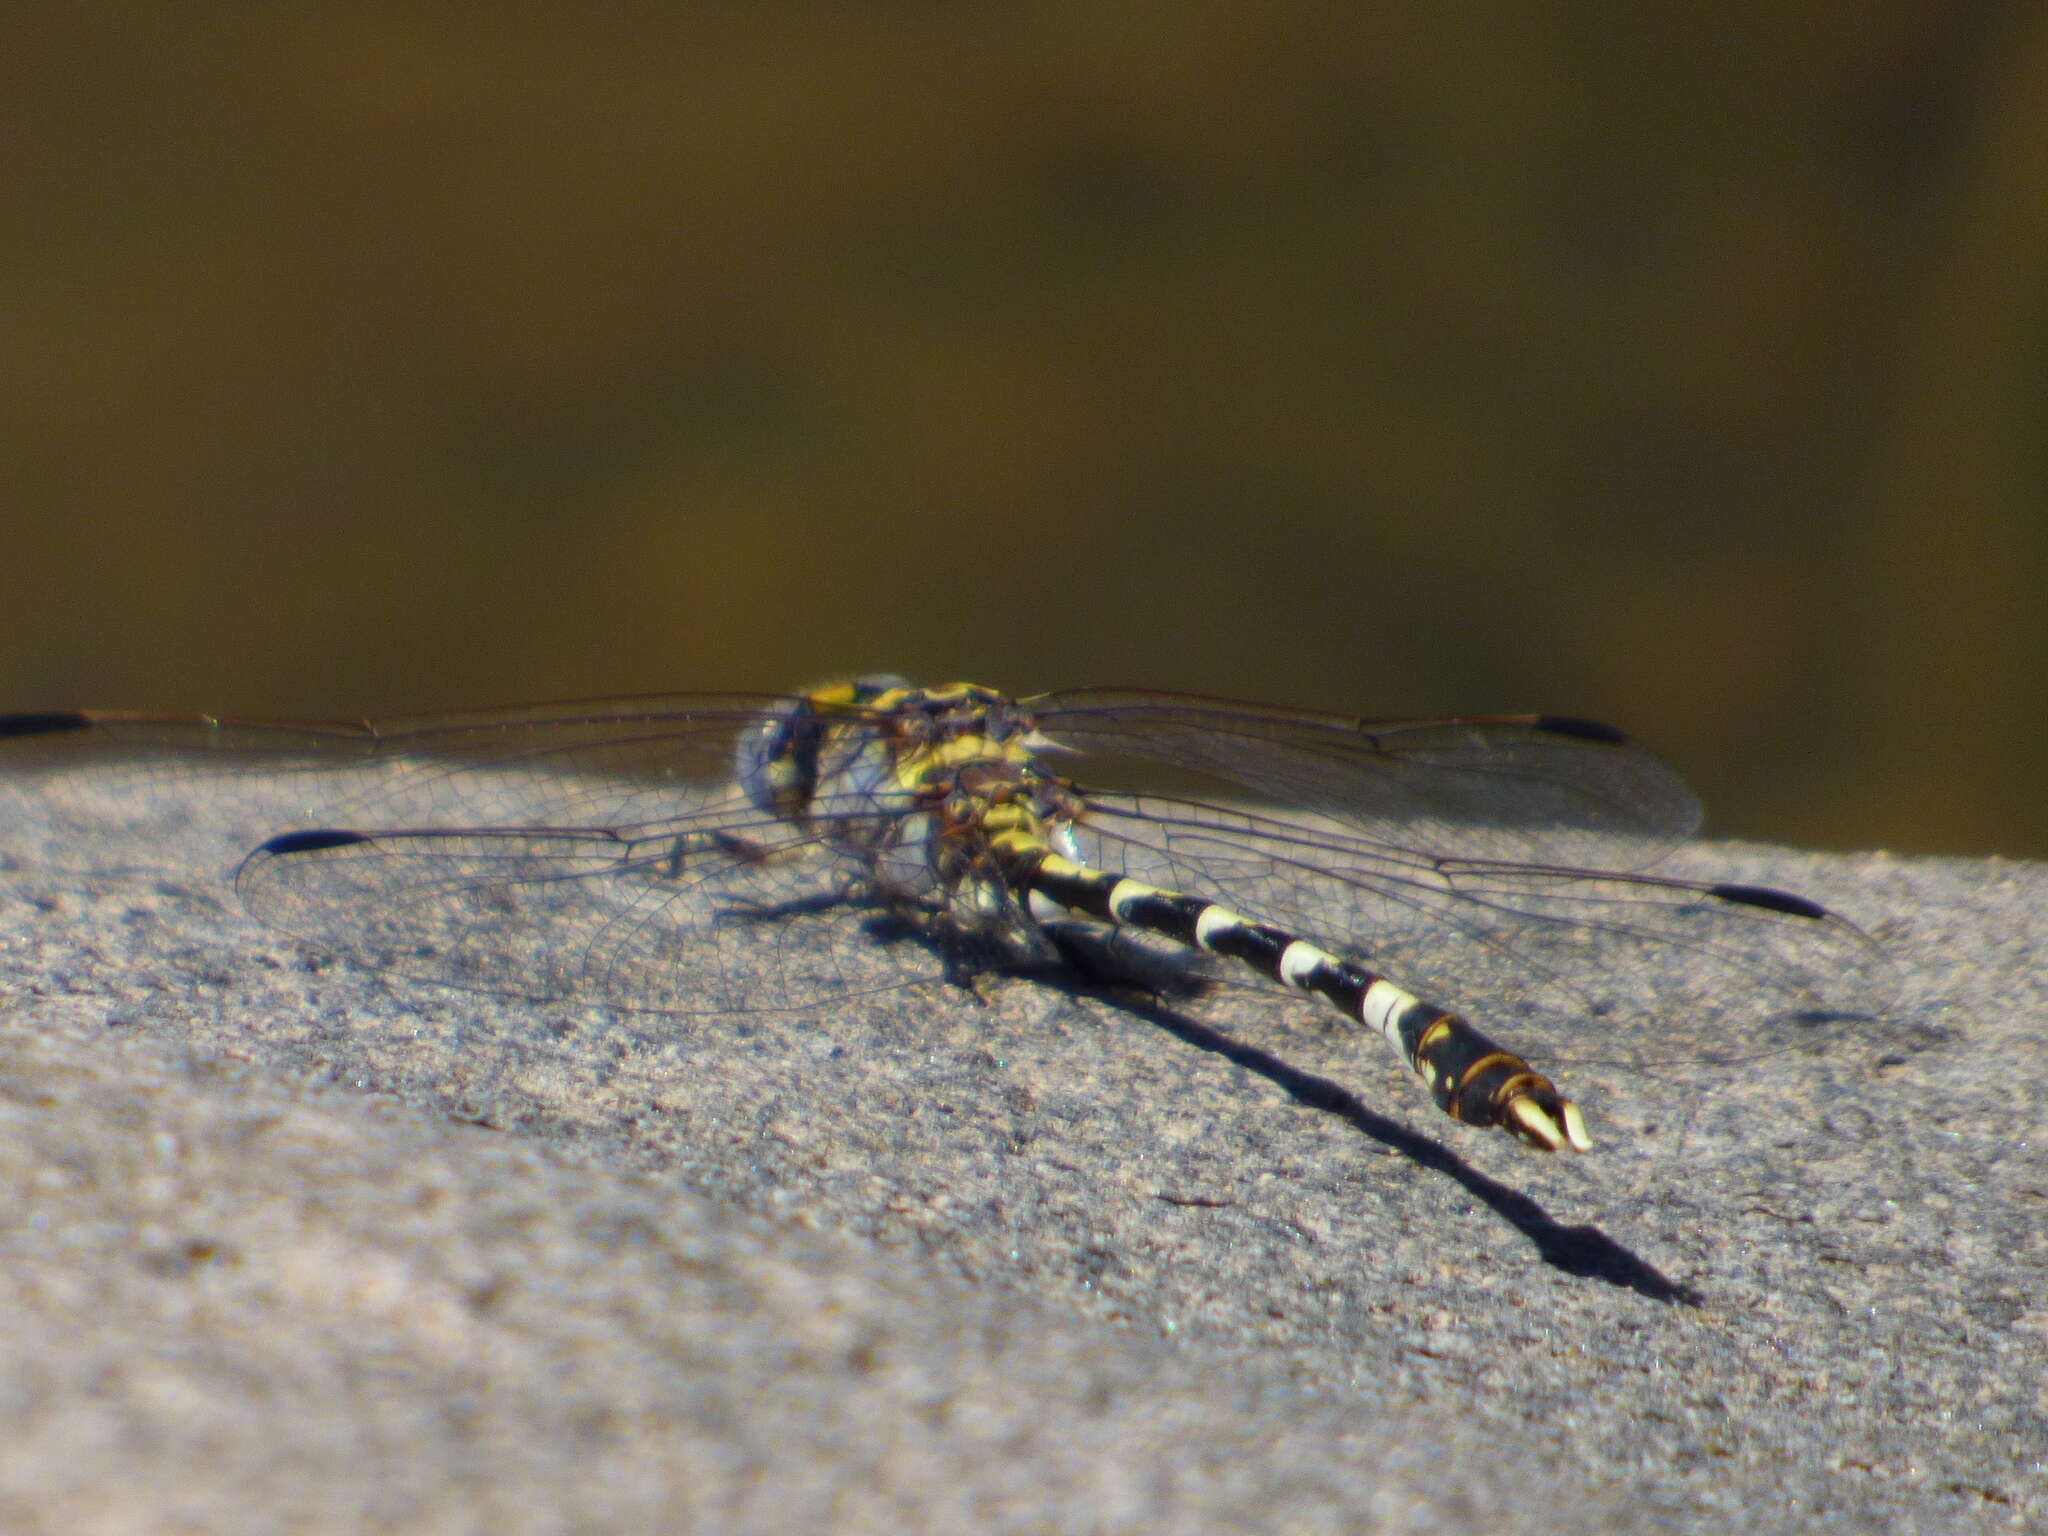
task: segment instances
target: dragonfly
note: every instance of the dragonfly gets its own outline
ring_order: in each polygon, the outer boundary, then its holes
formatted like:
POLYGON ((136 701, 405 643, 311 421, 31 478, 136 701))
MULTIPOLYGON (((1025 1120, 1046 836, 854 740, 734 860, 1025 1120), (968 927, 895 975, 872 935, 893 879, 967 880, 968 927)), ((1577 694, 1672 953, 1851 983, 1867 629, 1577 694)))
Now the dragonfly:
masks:
POLYGON ((1320 1000, 1393 1048, 1447 1116, 1545 1152, 1591 1148, 1585 1115, 1523 1046, 1502 1045, 1469 1016, 1511 1021, 1556 1058, 1643 1062, 1677 1046, 1676 1014, 1710 1013, 1726 1060, 1788 1048, 1883 961, 1868 935, 1813 900, 1775 888, 1662 875, 1649 868, 1695 832, 1701 807, 1675 771, 1616 728, 1560 714, 1371 718, 1149 690, 1091 686, 1021 698, 969 682, 922 688, 895 674, 874 674, 789 695, 697 693, 550 704, 382 721, 260 721, 86 710, 0 715, 0 783, 68 778, 223 812, 257 782, 280 787, 298 825, 271 832, 241 858, 234 885, 252 915, 310 945, 381 973, 513 997, 685 1016, 816 1009, 857 994, 992 969, 1073 963, 1079 935, 1167 954, 1320 1000), (908 920, 918 942, 882 943, 863 913, 908 920))

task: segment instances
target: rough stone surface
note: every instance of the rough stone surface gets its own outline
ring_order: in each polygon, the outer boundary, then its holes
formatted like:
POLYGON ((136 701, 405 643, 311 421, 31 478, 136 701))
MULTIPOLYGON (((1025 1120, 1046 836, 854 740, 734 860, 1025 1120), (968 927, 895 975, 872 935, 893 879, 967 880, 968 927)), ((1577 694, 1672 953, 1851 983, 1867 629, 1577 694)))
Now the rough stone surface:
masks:
POLYGON ((1444 1122, 1402 1070, 1331 1019, 1252 987, 1144 1004, 1021 978, 882 993, 825 1013, 704 1022, 582 1013, 394 982, 326 962, 244 916, 220 872, 264 825, 147 830, 39 795, 0 798, 0 1287, 0 1524, 11 1530, 1677 1530, 1957 1532, 2048 1528, 2048 866, 1698 846, 1687 871, 1791 887, 1844 910, 1880 939, 1898 971, 1890 1014, 1736 1069, 1573 1073, 1599 1145, 1588 1157, 1548 1158, 1444 1122))

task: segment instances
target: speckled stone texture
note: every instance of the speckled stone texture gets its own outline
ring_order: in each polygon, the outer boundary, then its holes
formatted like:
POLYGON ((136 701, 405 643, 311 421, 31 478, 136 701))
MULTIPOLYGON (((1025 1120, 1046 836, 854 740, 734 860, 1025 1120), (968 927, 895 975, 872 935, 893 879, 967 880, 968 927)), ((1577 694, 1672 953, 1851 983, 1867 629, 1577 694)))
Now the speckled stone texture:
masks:
POLYGON ((2048 866, 1699 846, 1683 871, 1805 891, 1870 928, 1897 965, 1890 1016, 1734 1070, 1571 1074, 1599 1145, 1585 1158, 1548 1158, 1445 1122, 1386 1053, 1330 1017, 1251 987, 1144 1004, 1022 978, 885 992, 825 1013, 702 1022, 586 1013, 400 984, 325 962, 245 917, 220 875, 247 828, 50 830, 34 802, 0 798, 0 1316, 0 1525, 11 1531, 1461 1531, 1966 1531, 2048 1527, 2048 866))

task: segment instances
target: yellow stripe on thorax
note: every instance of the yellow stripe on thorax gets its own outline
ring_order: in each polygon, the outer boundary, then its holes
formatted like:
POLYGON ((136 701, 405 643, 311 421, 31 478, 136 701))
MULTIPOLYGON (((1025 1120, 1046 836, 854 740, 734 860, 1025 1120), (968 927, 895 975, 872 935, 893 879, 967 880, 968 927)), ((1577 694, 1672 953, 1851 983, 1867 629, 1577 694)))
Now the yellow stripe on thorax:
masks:
POLYGON ((925 789, 933 780, 969 764, 992 761, 1027 767, 1033 761, 1030 750, 1020 738, 1002 743, 984 735, 968 734, 942 741, 924 743, 900 755, 895 764, 894 777, 899 787, 915 792, 925 789))

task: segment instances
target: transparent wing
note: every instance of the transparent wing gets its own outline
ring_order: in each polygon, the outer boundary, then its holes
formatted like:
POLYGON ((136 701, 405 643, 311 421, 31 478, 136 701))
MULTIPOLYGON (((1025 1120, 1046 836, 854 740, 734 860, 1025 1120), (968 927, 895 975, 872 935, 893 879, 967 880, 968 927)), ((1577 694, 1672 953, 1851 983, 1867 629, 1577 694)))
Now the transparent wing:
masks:
MULTIPOLYGON (((730 785, 737 734, 793 702, 775 695, 687 694, 575 702, 373 722, 234 721, 210 717, 68 712, 0 717, 0 769, 8 780, 91 774, 94 825, 118 808, 137 829, 154 815, 236 817, 256 780, 292 786, 289 825, 412 826, 494 825, 607 826, 657 817, 678 785, 730 785), (490 769, 488 793, 471 774, 490 769)), ((1156 776, 1161 765, 1337 818, 1364 835, 1446 856, 1582 864, 1591 853, 1630 869, 1651 862, 1693 831, 1699 804, 1670 768, 1611 728, 1549 715, 1379 721, 1180 695, 1089 688, 1028 700, 1047 735, 1103 766, 1156 776)))
POLYGON ((372 969, 475 991, 687 1016, 799 1009, 840 998, 934 979, 946 974, 946 950, 913 931, 892 931, 878 910, 860 901, 862 869, 855 860, 783 821, 704 816, 631 828, 296 833, 274 838, 250 855, 238 872, 237 889, 253 915, 319 948, 372 969))
POLYGON ((84 829, 151 840, 197 826, 237 842, 235 857, 263 838, 290 827, 608 827, 737 807, 745 799, 732 774, 738 735, 790 703, 771 695, 702 694, 587 701, 387 721, 250 721, 96 712, 0 716, 0 791, 22 810, 13 834, 44 833, 43 858, 62 864, 64 835, 84 829))
POLYGON ((1259 799, 1324 814, 1371 838, 1441 856, 1580 865, 1597 859, 1620 868, 1643 868, 1692 834, 1700 822, 1700 803, 1672 769, 1614 728, 1568 717, 1540 715, 1378 720, 1183 695, 1082 688, 1024 701, 1050 740, 1096 759, 1078 772, 1121 788, 1185 790, 1188 785, 1158 784, 1145 765, 1166 764, 1214 785, 1234 785, 1259 799))
POLYGON ((1103 867, 1211 899, 1360 960, 1435 1003, 1512 1030, 1516 1046, 1553 1063, 1604 1060, 1633 1063, 1745 1059, 1803 1045, 1847 1019, 1873 1016, 1889 998, 1891 970, 1879 947, 1855 926, 1809 901, 1771 890, 1605 870, 1445 857, 1364 838, 1334 822, 1299 820, 1157 797, 1092 796, 1090 816, 1076 830, 1082 854, 1103 867))
POLYGON ((606 700, 382 722, 255 721, 77 712, 0 718, 0 792, 21 814, 0 817, 0 846, 41 866, 75 867, 81 845, 142 870, 233 867, 244 903, 257 918, 353 963, 414 978, 508 995, 686 1014, 798 1007, 945 973, 935 946, 846 908, 861 869, 826 836, 853 817, 875 818, 876 807, 856 797, 823 798, 807 832, 758 809, 735 778, 737 740, 791 705, 783 696, 710 694, 606 700))

